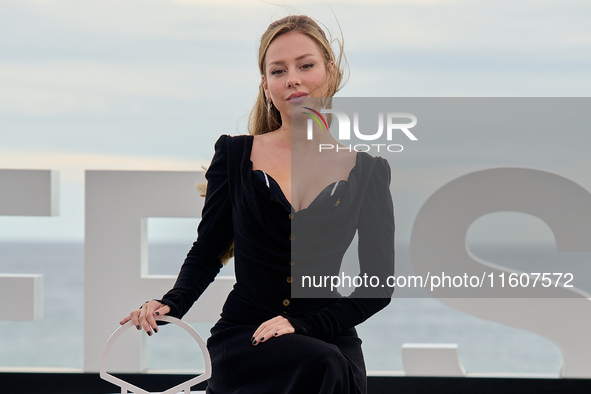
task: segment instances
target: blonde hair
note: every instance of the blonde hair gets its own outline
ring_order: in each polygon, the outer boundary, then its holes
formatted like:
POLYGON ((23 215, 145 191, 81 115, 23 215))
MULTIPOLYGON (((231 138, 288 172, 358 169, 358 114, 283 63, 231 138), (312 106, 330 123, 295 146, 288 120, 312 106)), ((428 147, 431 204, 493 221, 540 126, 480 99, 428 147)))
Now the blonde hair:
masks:
MULTIPOLYGON (((329 77, 326 89, 321 96, 326 97, 331 97, 342 88, 344 72, 341 66, 344 56, 342 40, 329 40, 320 25, 313 19, 304 15, 291 15, 272 22, 262 36, 258 53, 258 62, 261 75, 265 76, 265 58, 269 45, 280 35, 293 31, 301 32, 313 40, 318 46, 322 55, 329 77), (333 42, 339 46, 338 56, 332 47, 333 42)), ((250 115, 248 128, 251 135, 258 135, 273 131, 281 127, 281 120, 280 113, 273 104, 268 112, 264 89, 261 83, 256 101, 250 115)))

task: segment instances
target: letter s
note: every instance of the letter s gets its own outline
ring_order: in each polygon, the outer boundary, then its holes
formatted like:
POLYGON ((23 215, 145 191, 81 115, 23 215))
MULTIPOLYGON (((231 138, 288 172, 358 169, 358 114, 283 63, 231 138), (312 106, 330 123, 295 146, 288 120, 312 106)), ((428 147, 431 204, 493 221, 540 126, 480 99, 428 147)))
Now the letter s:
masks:
MULTIPOLYGON (((466 249, 466 236, 469 226, 479 217, 492 212, 513 211, 531 214, 543 220, 555 234, 557 251, 591 252, 591 194, 579 185, 561 176, 539 170, 520 168, 499 168, 479 171, 462 176, 448 183, 435 192, 425 203, 418 214, 413 227, 411 241, 411 259, 416 273, 423 276, 436 265, 437 270, 470 272, 484 267, 496 276, 504 270, 479 260, 466 249)), ((444 303, 456 309, 479 317, 528 330, 540 334, 557 344, 563 355, 562 377, 591 377, 591 337, 588 330, 591 325, 591 301, 576 290, 572 291, 564 288, 552 288, 552 298, 507 298, 507 289, 496 287, 486 291, 490 298, 438 298, 444 303)))

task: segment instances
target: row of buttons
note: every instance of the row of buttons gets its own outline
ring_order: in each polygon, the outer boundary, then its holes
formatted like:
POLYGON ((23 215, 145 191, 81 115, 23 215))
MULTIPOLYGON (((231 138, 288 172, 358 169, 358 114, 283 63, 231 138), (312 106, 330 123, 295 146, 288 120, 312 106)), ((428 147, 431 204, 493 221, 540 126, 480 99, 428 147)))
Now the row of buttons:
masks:
MULTIPOLYGON (((283 300, 283 304, 286 308, 287 307, 290 305, 291 301, 289 299, 285 299, 283 300)), ((286 279, 287 283, 291 284, 293 280, 291 276, 288 276, 286 279)), ((289 240, 291 241, 295 240, 295 236, 292 234, 289 235, 289 240)), ((290 220, 294 218, 294 214, 293 212, 288 215, 288 216, 290 220)), ((291 261, 290 261, 287 263, 291 266, 293 266, 293 262, 291 261)), ((287 314, 287 311, 284 311, 285 314, 287 314)))
MULTIPOLYGON (((288 299, 284 299, 283 301, 283 305, 287 307, 288 306, 290 305, 290 300, 288 299)), ((286 279, 287 283, 291 284, 293 280, 294 279, 290 276, 289 275, 286 279)), ((289 266, 293 266, 294 263, 292 261, 288 261, 289 266)), ((293 240, 293 236, 291 235, 290 234, 290 239, 293 240)), ((290 214, 290 218, 292 218, 293 214, 290 214)), ((284 313, 287 313, 285 310, 284 313)))
MULTIPOLYGON (((283 301, 283 305, 287 307, 288 306, 290 305, 290 300, 288 299, 284 299, 283 301)), ((287 283, 291 284, 293 279, 292 278, 291 276, 286 277, 287 283)), ((290 241, 291 241, 295 240, 295 236, 292 234, 290 234, 289 237, 290 241)), ((290 220, 294 218, 294 214, 293 212, 288 215, 288 216, 290 220)), ((293 266, 293 262, 291 261, 290 261, 287 263, 291 266, 293 266)), ((286 313, 285 310, 284 313, 286 313)))

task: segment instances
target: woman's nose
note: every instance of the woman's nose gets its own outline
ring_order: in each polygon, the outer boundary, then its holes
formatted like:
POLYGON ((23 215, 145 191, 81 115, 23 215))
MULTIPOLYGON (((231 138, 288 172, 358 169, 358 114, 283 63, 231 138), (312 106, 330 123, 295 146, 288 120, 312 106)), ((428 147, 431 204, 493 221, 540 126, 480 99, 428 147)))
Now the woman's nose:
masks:
POLYGON ((287 80, 287 87, 290 88, 301 85, 301 81, 297 73, 292 71, 293 72, 289 72, 287 80))

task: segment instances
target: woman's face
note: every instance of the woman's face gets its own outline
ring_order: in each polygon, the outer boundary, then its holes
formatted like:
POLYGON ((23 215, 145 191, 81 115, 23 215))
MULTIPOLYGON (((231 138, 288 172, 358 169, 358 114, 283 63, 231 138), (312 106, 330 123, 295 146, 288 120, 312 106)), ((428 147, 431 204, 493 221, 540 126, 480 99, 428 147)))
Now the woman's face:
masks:
POLYGON ((267 98, 270 98, 281 114, 283 125, 291 120, 291 105, 300 103, 307 97, 320 97, 326 90, 326 84, 328 80, 328 75, 321 51, 317 44, 305 34, 296 31, 292 31, 281 35, 274 39, 268 47, 265 57, 265 74, 262 79, 263 86, 267 98))

